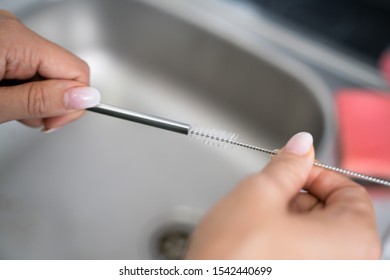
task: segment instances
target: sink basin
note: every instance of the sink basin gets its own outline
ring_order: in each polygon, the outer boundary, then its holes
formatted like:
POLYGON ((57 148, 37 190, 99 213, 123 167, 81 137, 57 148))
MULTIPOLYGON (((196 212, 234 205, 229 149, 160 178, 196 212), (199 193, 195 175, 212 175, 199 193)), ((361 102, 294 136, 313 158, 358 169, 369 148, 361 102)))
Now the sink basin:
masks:
MULTIPOLYGON (((268 161, 268 157, 253 151, 238 148, 220 149, 189 141, 189 137, 89 112, 82 119, 50 134, 43 134, 13 121, 0 126, 0 258, 27 259, 131 259, 180 258, 185 241, 200 216, 215 202, 234 187, 245 175, 258 170, 268 161)), ((307 68, 239 29, 226 23, 216 15, 212 17, 194 12, 194 1, 82 1, 36 1, 33 6, 30 2, 1 1, 3 8, 8 8, 33 30, 77 54, 90 64, 92 85, 101 91, 105 103, 188 123, 199 123, 209 127, 239 133, 240 141, 272 149, 280 147, 293 134, 300 131, 310 131, 314 136, 318 159, 334 164, 335 130, 330 92, 324 82, 307 68)))

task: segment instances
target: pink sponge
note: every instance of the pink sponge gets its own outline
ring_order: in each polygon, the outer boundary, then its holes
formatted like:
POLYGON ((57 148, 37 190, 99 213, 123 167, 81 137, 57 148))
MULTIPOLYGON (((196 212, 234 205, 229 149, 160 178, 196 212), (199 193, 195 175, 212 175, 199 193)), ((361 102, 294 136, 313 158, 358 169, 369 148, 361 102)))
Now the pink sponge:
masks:
POLYGON ((390 178, 390 95, 384 92, 355 89, 343 89, 336 94, 336 102, 338 113, 340 141, 341 163, 341 167, 374 176, 386 178, 390 178))

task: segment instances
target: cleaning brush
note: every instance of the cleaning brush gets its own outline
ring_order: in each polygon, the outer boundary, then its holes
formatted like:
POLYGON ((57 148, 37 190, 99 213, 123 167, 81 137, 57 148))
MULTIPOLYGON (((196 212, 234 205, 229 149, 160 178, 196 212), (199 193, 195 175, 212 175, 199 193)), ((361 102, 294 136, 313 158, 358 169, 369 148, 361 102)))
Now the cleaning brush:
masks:
MULTIPOLYGON (((237 146, 265 153, 271 155, 276 155, 278 150, 272 150, 247 144, 237 141, 238 135, 234 133, 227 132, 214 129, 210 129, 197 125, 193 125, 175 121, 151 115, 132 111, 125 109, 105 104, 98 104, 97 106, 87 109, 90 111, 118 118, 138 123, 163 129, 182 134, 187 135, 192 139, 208 144, 221 147, 237 146)), ((347 176, 359 179, 365 181, 390 187, 390 181, 370 176, 336 167, 331 166, 315 161, 314 164, 315 166, 341 173, 347 176)))

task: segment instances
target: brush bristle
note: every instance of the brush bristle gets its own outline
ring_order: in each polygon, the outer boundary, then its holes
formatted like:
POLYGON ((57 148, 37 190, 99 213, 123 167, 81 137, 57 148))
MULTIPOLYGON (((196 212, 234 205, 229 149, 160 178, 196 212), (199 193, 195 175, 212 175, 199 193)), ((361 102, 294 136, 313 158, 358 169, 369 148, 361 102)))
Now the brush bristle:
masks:
POLYGON ((188 134, 191 140, 197 141, 206 144, 214 146, 226 148, 231 147, 231 143, 236 141, 238 137, 237 134, 225 131, 218 130, 211 128, 206 128, 202 126, 198 125, 191 125, 188 134))

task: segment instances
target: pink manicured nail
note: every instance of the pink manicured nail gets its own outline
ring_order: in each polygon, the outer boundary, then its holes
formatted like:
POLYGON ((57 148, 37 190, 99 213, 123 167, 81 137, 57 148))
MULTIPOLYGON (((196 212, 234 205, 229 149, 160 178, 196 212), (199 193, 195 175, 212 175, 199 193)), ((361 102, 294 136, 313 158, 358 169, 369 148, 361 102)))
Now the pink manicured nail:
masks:
POLYGON ((296 134, 288 141, 283 150, 300 156, 306 155, 310 150, 313 144, 313 138, 311 134, 306 132, 301 132, 296 134))
POLYGON ((85 109, 87 108, 96 106, 100 101, 100 94, 96 89, 89 87, 78 87, 70 89, 65 95, 64 100, 65 107, 69 109, 85 109))

